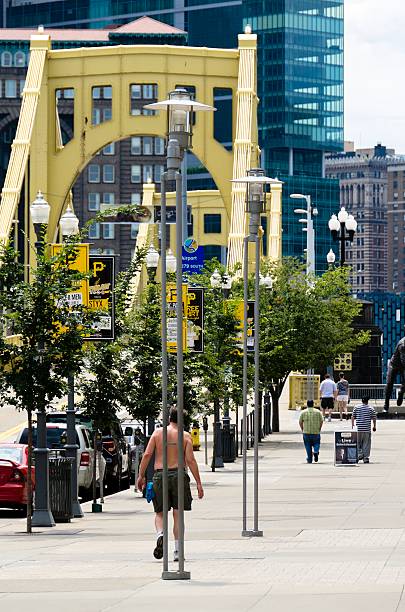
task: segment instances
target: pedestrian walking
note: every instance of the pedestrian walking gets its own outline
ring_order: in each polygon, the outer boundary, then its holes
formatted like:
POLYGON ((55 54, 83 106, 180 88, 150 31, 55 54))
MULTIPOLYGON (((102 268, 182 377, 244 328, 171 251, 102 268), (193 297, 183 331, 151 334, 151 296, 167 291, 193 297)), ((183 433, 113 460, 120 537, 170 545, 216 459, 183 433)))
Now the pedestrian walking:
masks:
MULTIPOLYGON (((137 483, 137 489, 141 491, 146 487, 145 474, 148 465, 155 452, 153 484, 154 497, 152 498, 155 514, 155 524, 157 536, 156 544, 153 554, 156 559, 162 559, 163 553, 163 428, 158 428, 152 435, 145 451, 140 465, 137 483)), ((169 424, 167 428, 167 452, 168 474, 168 510, 173 509, 173 533, 175 541, 174 554, 174 561, 178 561, 178 477, 184 477, 184 511, 191 511, 192 497, 190 486, 190 478, 186 470, 181 476, 178 472, 178 442, 177 409, 171 408, 169 416, 169 424)), ((193 451, 191 434, 184 432, 184 460, 185 468, 189 468, 197 484, 198 498, 202 500, 204 493, 197 463, 193 451)))
POLYGON ((369 459, 371 447, 371 421, 373 421, 373 431, 376 432, 376 414, 375 409, 368 404, 369 400, 369 397, 364 397, 361 404, 355 406, 352 415, 352 429, 356 421, 357 432, 358 458, 365 463, 369 463, 369 459))
POLYGON ((307 400, 307 408, 302 411, 300 415, 299 422, 300 427, 303 433, 303 440, 307 455, 307 463, 312 463, 312 460, 318 462, 320 447, 321 436, 320 435, 324 419, 320 410, 314 407, 314 403, 313 400, 307 400))
POLYGON ((339 375, 339 380, 337 383, 337 404, 339 411, 340 415, 340 419, 342 422, 343 413, 345 414, 345 418, 347 421, 347 406, 349 402, 349 383, 344 377, 343 371, 339 375))
POLYGON ((325 374, 324 380, 322 382, 320 386, 321 407, 323 412, 323 416, 326 417, 326 410, 328 413, 328 421, 331 422, 331 415, 334 408, 334 401, 336 397, 337 391, 337 387, 334 381, 331 379, 329 374, 325 374))

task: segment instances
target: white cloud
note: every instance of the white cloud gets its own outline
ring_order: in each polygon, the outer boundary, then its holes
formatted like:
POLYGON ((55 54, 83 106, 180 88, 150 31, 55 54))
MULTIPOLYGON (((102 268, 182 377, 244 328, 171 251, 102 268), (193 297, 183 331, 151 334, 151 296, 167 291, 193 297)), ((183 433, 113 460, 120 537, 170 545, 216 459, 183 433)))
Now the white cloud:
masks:
POLYGON ((405 0, 346 0, 345 5, 345 139, 354 140, 356 147, 372 146, 378 142, 405 154, 405 79, 404 75, 405 59, 405 40, 404 36, 405 16, 405 0))

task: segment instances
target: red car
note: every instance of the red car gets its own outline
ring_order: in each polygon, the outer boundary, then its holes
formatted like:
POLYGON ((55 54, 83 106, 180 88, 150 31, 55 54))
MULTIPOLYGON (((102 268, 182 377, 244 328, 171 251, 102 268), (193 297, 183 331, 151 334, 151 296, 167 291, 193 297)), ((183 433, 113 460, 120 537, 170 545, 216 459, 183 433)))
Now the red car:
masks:
MULTIPOLYGON (((28 446, 23 444, 2 443, 0 446, 0 508, 12 508, 24 510, 27 503, 27 485, 28 463, 28 446)), ((32 468, 33 486, 34 484, 34 468, 32 468)))

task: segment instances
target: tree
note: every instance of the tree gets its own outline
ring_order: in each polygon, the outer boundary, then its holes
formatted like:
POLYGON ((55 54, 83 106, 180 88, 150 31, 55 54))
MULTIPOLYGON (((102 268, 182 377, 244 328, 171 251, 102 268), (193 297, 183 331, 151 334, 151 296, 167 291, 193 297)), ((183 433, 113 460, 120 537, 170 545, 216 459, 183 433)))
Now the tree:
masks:
POLYGON ((84 307, 77 307, 73 312, 68 305, 67 294, 76 288, 85 275, 69 269, 77 254, 76 242, 73 240, 63 246, 58 254, 48 258, 45 245, 44 253, 37 253, 37 267, 32 272, 31 282, 24 281, 24 267, 12 246, 2 246, 0 252, 0 312, 2 329, 13 335, 16 341, 11 343, 4 333, 0 335, 0 400, 19 409, 27 411, 29 435, 29 450, 27 531, 31 533, 31 476, 32 454, 32 413, 38 410, 44 411, 49 403, 65 394, 67 377, 70 372, 77 372, 82 364, 82 349, 84 338, 95 316, 84 307))
POLYGON ((364 332, 354 333, 352 325, 354 318, 361 312, 361 304, 351 296, 347 268, 339 268, 330 270, 320 277, 315 277, 308 282, 304 267, 296 259, 288 258, 278 265, 267 265, 264 272, 271 275, 273 279, 272 291, 261 289, 260 354, 260 377, 262 388, 268 389, 272 397, 273 415, 273 431, 279 431, 279 400, 285 383, 291 371, 302 370, 313 367, 319 370, 327 367, 339 353, 352 351, 358 346, 368 341, 368 334, 364 332))

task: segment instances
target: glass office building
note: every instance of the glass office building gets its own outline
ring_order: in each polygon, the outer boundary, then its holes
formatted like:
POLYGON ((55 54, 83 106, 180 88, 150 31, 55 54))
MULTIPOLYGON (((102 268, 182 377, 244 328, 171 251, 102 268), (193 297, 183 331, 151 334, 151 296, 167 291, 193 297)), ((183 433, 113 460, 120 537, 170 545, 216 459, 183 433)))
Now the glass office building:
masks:
POLYGON ((326 256, 331 244, 327 222, 331 213, 339 210, 339 188, 337 180, 324 179, 324 154, 328 151, 343 151, 343 0, 244 0, 244 26, 249 24, 258 35, 258 61, 259 121, 260 141, 263 153, 262 162, 270 174, 284 180, 283 199, 283 254, 300 256, 305 245, 305 235, 293 210, 298 202, 289 199, 290 193, 310 194, 320 213, 315 220, 316 234, 316 268, 318 272, 326 268, 326 256))

